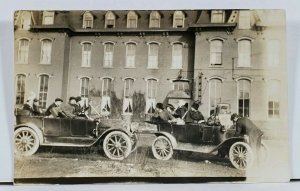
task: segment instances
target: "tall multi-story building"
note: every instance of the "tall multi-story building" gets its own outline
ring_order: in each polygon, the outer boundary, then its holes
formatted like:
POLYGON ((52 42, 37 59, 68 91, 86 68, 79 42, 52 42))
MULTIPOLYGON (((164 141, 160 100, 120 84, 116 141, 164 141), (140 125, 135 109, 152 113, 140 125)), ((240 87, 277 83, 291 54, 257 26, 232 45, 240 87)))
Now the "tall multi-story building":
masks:
POLYGON ((15 13, 15 63, 16 85, 16 104, 23 104, 27 97, 34 94, 39 98, 41 107, 46 108, 57 96, 67 100, 69 96, 80 96, 90 102, 98 113, 115 117, 123 115, 133 115, 142 118, 149 113, 153 113, 156 102, 166 102, 167 97, 174 94, 174 90, 184 92, 181 96, 192 99, 201 103, 200 110, 207 118, 213 109, 220 103, 229 103, 232 111, 251 118, 262 127, 270 127, 270 123, 279 126, 286 124, 287 110, 285 48, 285 25, 284 16, 281 11, 245 10, 211 10, 139 11, 131 10, 129 11, 19 11, 15 13))

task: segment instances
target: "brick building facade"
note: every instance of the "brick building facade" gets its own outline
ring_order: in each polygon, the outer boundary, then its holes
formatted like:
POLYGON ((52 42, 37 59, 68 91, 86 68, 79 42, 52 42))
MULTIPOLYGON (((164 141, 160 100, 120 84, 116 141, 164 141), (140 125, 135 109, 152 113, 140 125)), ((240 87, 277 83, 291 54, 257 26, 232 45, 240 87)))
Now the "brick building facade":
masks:
POLYGON ((230 103, 231 112, 236 112, 249 117, 264 127, 274 126, 283 126, 287 119, 287 95, 285 53, 285 23, 283 13, 279 11, 247 10, 201 10, 155 11, 132 11, 19 11, 15 13, 15 63, 16 85, 16 104, 22 104, 27 97, 34 93, 39 98, 41 106, 45 109, 57 96, 67 100, 69 96, 80 96, 89 100, 97 112, 114 117, 133 115, 139 118, 144 118, 145 114, 153 112, 153 106, 158 102, 166 102, 167 95, 174 90, 182 90, 193 100, 201 102, 200 110, 206 118, 218 103, 230 103), (178 82, 179 78, 183 80, 178 82))

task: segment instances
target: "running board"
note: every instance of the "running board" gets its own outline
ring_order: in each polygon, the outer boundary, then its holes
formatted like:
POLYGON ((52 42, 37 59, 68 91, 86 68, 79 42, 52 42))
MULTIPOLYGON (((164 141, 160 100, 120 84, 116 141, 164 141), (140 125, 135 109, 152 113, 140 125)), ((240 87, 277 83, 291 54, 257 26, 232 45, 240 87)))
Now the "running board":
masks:
POLYGON ((43 146, 53 146, 64 147, 62 146, 67 147, 90 147, 94 144, 85 145, 87 144, 81 144, 65 143, 44 143, 40 145, 43 146))
POLYGON ((205 144, 201 145, 197 144, 183 143, 178 143, 176 148, 173 149, 175 150, 190 151, 194 152, 205 153, 209 153, 213 152, 218 145, 209 145, 205 144))

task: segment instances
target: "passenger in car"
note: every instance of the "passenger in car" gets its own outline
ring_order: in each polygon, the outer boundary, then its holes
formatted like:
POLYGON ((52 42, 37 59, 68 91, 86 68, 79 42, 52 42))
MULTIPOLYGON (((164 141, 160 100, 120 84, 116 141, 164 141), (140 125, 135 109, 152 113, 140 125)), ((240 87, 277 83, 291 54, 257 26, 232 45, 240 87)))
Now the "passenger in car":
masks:
POLYGON ((33 101, 33 110, 32 114, 35 116, 42 116, 43 114, 43 112, 40 106, 39 105, 39 100, 35 98, 33 101))
POLYGON ((23 105, 22 111, 21 109, 20 115, 26 115, 30 116, 33 115, 33 106, 32 108, 33 104, 33 99, 29 98, 25 101, 27 102, 23 105))
POLYGON ((177 109, 175 111, 175 117, 181 118, 184 117, 184 116, 188 110, 188 108, 186 106, 184 101, 183 100, 179 100, 177 109))
POLYGON ((186 114, 185 118, 184 119, 186 123, 197 123, 201 122, 200 123, 204 121, 204 118, 202 114, 198 109, 199 108, 199 104, 197 103, 193 103, 190 109, 186 114))
POLYGON ((163 104, 161 103, 157 103, 156 106, 155 110, 156 110, 154 114, 153 119, 155 121, 165 121, 167 122, 175 119, 173 115, 166 110, 168 109, 164 109, 163 104))
POLYGON ((76 116, 76 111, 75 113, 76 106, 76 102, 75 97, 70 96, 72 97, 69 98, 69 102, 63 106, 62 105, 62 110, 68 118, 75 118, 76 116))
POLYGON ((60 98, 56 98, 54 103, 51 104, 47 109, 45 113, 45 116, 54 117, 67 117, 62 110, 60 106, 62 104, 63 100, 60 98))

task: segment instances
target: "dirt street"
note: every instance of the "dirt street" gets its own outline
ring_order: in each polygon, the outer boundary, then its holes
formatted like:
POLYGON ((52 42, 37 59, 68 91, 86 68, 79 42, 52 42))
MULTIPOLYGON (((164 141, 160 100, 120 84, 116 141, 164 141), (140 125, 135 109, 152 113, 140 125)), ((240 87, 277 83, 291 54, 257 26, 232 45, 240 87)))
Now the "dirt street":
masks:
MULTIPOLYGON (((157 160, 152 156, 151 147, 151 141, 155 137, 140 135, 139 148, 123 161, 113 161, 107 158, 102 150, 97 150, 97 148, 73 148, 51 147, 41 147, 35 155, 28 157, 15 157, 15 178, 38 178, 61 177, 148 177, 168 177, 185 176, 208 177, 243 177, 247 175, 255 176, 255 170, 248 174, 244 171, 238 170, 232 167, 228 159, 219 158, 218 156, 196 153, 184 152, 180 151, 174 152, 173 158, 167 161, 161 161, 157 160)), ((280 162, 280 161, 277 157, 278 162, 268 167, 272 168, 276 165, 285 168, 280 162)))

